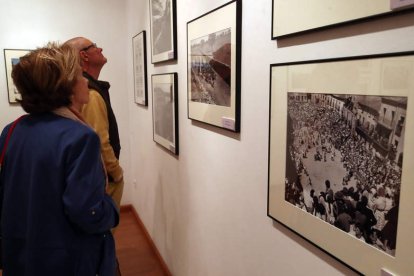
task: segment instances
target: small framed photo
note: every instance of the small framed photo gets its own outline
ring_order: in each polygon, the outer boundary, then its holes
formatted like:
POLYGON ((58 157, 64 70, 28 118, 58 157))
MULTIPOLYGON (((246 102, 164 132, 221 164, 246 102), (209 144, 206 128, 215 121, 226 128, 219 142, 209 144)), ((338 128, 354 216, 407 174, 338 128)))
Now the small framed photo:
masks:
POLYGON ((153 116, 153 137, 154 141, 176 155, 178 155, 178 84, 177 73, 169 73, 167 74, 158 74, 152 75, 152 94, 153 116))
POLYGON ((241 86, 240 82, 241 66, 241 7, 242 1, 235 0, 230 2, 195 19, 187 23, 187 70, 188 108, 188 118, 236 132, 240 132, 240 96, 241 86))
POLYGON ((414 264, 411 260, 414 243, 412 236, 414 206, 412 202, 414 188, 412 184, 414 159, 412 152, 414 145, 414 98, 411 94, 414 90, 414 51, 378 55, 274 64, 270 66, 271 81, 270 90, 270 111, 268 215, 285 226, 363 275, 411 275, 414 270, 414 264))
POLYGON ((132 42, 133 40, 133 56, 134 78, 134 99, 135 103, 146 106, 148 105, 148 99, 147 92, 148 88, 147 81, 147 70, 146 47, 146 33, 147 32, 143 31, 133 37, 132 42))
POLYGON ((14 84, 12 78, 12 72, 13 66, 17 64, 20 60, 20 57, 24 56, 30 52, 30 50, 14 49, 4 49, 4 55, 5 61, 6 73, 8 92, 8 100, 10 104, 13 104, 18 103, 18 100, 21 100, 21 96, 14 84))
POLYGON ((176 48, 177 44, 176 33, 176 0, 149 0, 151 33, 151 61, 153 64, 165 61, 177 59, 177 52, 176 48))

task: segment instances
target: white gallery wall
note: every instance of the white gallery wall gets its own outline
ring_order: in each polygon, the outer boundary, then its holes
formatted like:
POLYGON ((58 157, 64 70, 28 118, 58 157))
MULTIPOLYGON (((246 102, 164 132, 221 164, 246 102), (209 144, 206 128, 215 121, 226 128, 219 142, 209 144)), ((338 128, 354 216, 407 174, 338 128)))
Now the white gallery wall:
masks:
MULTIPOLYGON (((0 0, 0 48, 32 48, 51 40, 63 41, 70 37, 80 35, 87 36, 104 48, 104 53, 109 60, 100 77, 111 82, 113 108, 118 118, 123 148, 121 162, 127 173, 123 204, 133 204, 173 275, 181 276, 212 275, 353 275, 352 270, 267 217, 267 198, 270 64, 275 63, 362 55, 414 50, 414 13, 396 17, 343 26, 328 30, 275 41, 271 40, 271 0, 243 0, 242 32, 241 132, 237 134, 189 120, 187 116, 186 22, 228 2, 223 0, 177 0, 178 60, 154 66, 150 58, 149 11, 148 0, 81 0, 63 1, 41 0, 0 0), (178 72, 179 116, 179 156, 172 155, 153 141, 152 122, 151 74, 178 72), (143 30, 147 31, 149 107, 134 104, 132 52, 132 37, 143 30)), ((3 59, 0 59, 0 128, 23 112, 21 108, 8 105, 3 59)))
MULTIPOLYGON (((331 30, 275 41, 271 40, 271 1, 243 0, 242 36, 241 133, 236 134, 189 120, 187 116, 187 69, 186 22, 228 2, 224 0, 177 0, 178 61, 154 66, 148 59, 148 81, 152 74, 177 72, 179 95, 179 140, 180 153, 177 158, 152 142, 152 100, 149 96, 149 107, 145 109, 130 102, 131 160, 131 174, 134 185, 130 186, 133 203, 171 271, 175 275, 352 275, 353 271, 278 224, 274 224, 266 215, 267 198, 269 102, 270 63, 274 63, 414 50, 414 13, 389 20, 375 20, 365 23, 343 26, 331 30)), ((138 1, 128 0, 128 32, 130 37, 143 30, 150 31, 148 1, 138 1)), ((132 72, 129 73, 129 99, 133 98, 132 72)), ((292 20, 297 20, 292 10, 292 20)), ((150 51, 149 38, 146 47, 150 51)))

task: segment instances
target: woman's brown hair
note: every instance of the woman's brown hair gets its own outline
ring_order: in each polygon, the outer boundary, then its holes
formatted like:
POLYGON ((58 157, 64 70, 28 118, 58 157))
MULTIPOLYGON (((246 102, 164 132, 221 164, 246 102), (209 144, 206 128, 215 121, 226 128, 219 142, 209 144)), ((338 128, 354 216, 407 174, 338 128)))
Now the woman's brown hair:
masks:
POLYGON ((48 43, 44 48, 39 48, 20 58, 19 63, 14 66, 12 72, 12 76, 14 83, 22 97, 20 103, 23 109, 28 113, 37 114, 50 111, 63 106, 69 106, 71 103, 71 97, 73 88, 77 80, 80 68, 79 57, 79 53, 74 49, 68 45, 60 45, 56 43, 48 43))

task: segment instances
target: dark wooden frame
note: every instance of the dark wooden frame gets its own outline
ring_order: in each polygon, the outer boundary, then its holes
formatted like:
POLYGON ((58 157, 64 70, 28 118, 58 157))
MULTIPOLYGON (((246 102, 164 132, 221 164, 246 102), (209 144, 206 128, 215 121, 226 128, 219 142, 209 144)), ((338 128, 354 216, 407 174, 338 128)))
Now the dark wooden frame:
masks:
POLYGON ((178 114, 178 73, 167 73, 163 74, 153 74, 151 78, 152 80, 152 96, 153 118, 153 140, 157 143, 176 155, 180 154, 179 153, 179 133, 178 129, 179 125, 178 114), (163 77, 171 80, 170 84, 173 91, 170 91, 170 98, 172 109, 172 113, 171 124, 174 129, 172 135, 174 141, 170 141, 164 137, 156 133, 156 119, 158 115, 155 107, 158 103, 154 96, 154 90, 157 84, 155 81, 156 78, 161 78, 163 77))
POLYGON ((187 108, 188 118, 197 121, 212 125, 235 132, 240 132, 241 74, 241 70, 242 14, 242 1, 238 0, 233 0, 192 20, 187 23, 187 108), (230 89, 230 106, 222 106, 192 101, 191 98, 192 65, 191 60, 191 40, 217 33, 226 29, 230 29, 231 35, 230 39, 231 45, 231 49, 230 76, 231 80, 229 85, 230 89), (218 22, 214 17, 227 18, 226 25, 218 26, 214 23, 218 22), (197 34, 191 34, 194 29, 197 34))
MULTIPOLYGON (((355 271, 368 275, 379 274, 382 270, 403 275, 414 271, 414 263, 406 261, 410 259, 413 243, 410 232, 405 230, 412 228, 414 223, 408 215, 414 212, 414 207, 411 203, 411 198, 414 194, 414 189, 408 182, 414 177, 414 173, 410 168, 414 162, 410 154, 404 158, 401 181, 401 191, 399 205, 400 211, 398 219, 397 244, 397 251, 394 257, 362 242, 327 223, 311 215, 285 200, 286 148, 286 130, 287 102, 287 92, 304 92, 302 91, 294 91, 294 84, 290 84, 288 76, 293 76, 296 72, 301 72, 301 89, 310 93, 315 87, 303 85, 303 79, 322 80, 321 72, 332 71, 341 78, 346 79, 346 75, 340 73, 339 68, 343 68, 340 63, 344 62, 351 65, 352 70, 348 69, 350 73, 362 69, 360 77, 370 78, 366 82, 376 83, 376 79, 382 79, 388 76, 394 76, 393 70, 385 70, 385 68, 392 69, 395 64, 406 69, 407 79, 413 80, 414 70, 412 66, 414 62, 414 52, 399 52, 386 54, 322 60, 305 61, 275 64, 270 64, 270 89, 268 183, 268 194, 267 215, 271 218, 322 250, 355 271), (309 65, 323 66, 317 70, 305 67, 309 65), (300 71, 294 71, 295 66, 303 66, 300 71), (312 76, 304 76, 302 72, 311 72, 312 76), (363 74, 370 71, 371 75, 363 74), (368 59, 372 63, 365 63, 368 59)), ((380 96, 386 92, 398 96, 403 96, 408 98, 405 125, 404 149, 411 148, 410 142, 413 136, 414 122, 409 122, 413 115, 413 99, 410 95, 414 88, 411 80, 406 82, 404 92, 384 89, 377 91, 380 96)), ((318 84, 316 89, 326 87, 332 90, 331 84, 336 80, 325 73, 323 84, 318 84)), ((341 84, 338 90, 343 90, 347 87, 341 84)), ((368 95, 375 95, 370 89, 368 95)), ((347 83, 353 83, 350 79, 347 83)), ((321 90, 326 94, 326 90, 321 90)))
MULTIPOLYGON (((351 18, 344 20, 340 20, 325 25, 321 25, 318 27, 305 27, 301 30, 285 33, 279 35, 275 34, 274 26, 275 22, 275 16, 274 12, 275 6, 275 1, 285 1, 283 0, 272 0, 272 9, 271 32, 271 39, 274 40, 281 38, 289 37, 299 35, 306 33, 322 30, 357 22, 362 22, 370 20, 374 18, 377 18, 394 16, 403 12, 411 12, 408 10, 413 10, 414 6, 412 5, 403 6, 393 9, 390 4, 390 8, 379 12, 378 13, 374 12, 365 16, 355 16, 351 18)), ((359 8, 352 3, 349 3, 351 9, 357 9, 359 8)), ((321 11, 321 16, 324 16, 325 13, 321 11)), ((293 10, 289 12, 296 12, 293 10)), ((288 4, 288 1, 284 2, 288 4)), ((377 1, 375 0, 369 0, 372 1, 377 1)), ((327 4, 328 6, 328 0, 327 4)))
POLYGON ((145 106, 148 106, 148 92, 147 69, 147 62, 146 39, 146 32, 145 30, 135 35, 132 39, 133 56, 134 90, 134 99, 135 103, 145 106), (141 77, 143 82, 142 87, 137 87, 137 77, 138 79, 136 68, 138 64, 142 69, 142 75, 141 77), (135 42, 139 43, 139 39, 141 39, 141 45, 142 52, 136 56, 136 51, 135 42), (142 88, 143 97, 139 98, 137 96, 137 90, 142 88), (138 60, 140 56, 142 56, 142 60, 138 60))
MULTIPOLYGON (((151 29, 150 39, 151 41, 151 60, 152 64, 154 64, 177 59, 177 25, 176 4, 176 0, 156 0, 159 1, 165 1, 166 3, 170 3, 169 12, 170 14, 169 23, 171 27, 169 31, 172 32, 168 35, 168 39, 171 44, 171 49, 166 50, 159 53, 154 53, 155 44, 154 39, 154 24, 153 20, 154 16, 152 7, 155 0, 149 0, 150 23, 151 29)), ((160 28, 164 29, 165 25, 160 28)))

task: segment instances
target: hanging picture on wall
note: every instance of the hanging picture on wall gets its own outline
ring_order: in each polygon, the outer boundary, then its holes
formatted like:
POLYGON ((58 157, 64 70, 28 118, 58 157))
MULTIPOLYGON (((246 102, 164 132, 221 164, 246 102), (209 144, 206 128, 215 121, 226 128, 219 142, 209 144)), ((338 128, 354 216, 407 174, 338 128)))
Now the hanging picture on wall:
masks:
POLYGON ((277 64, 271 65, 269 162, 268 215, 341 261, 365 275, 380 275, 382 269, 398 275, 407 275, 414 270, 414 264, 410 260, 414 243, 411 231, 414 225, 411 215, 414 211, 411 199, 414 195, 414 188, 412 184, 414 159, 412 155, 414 132, 414 98, 410 96, 414 90, 414 52, 370 56, 277 64))
POLYGON ((152 64, 170 60, 173 60, 177 58, 176 41, 176 0, 149 0, 150 12, 151 38, 151 50, 152 64))
POLYGON ((12 49, 4 49, 4 53, 6 72, 6 76, 8 92, 8 99, 9 103, 14 104, 18 102, 21 98, 21 96, 14 84, 11 76, 13 67, 15 65, 19 62, 20 58, 30 52, 30 50, 12 49))
POLYGON ((376 16, 386 15, 397 10, 412 8, 412 1, 401 0, 368 0, 364 1, 354 0, 316 0, 312 1, 292 0, 287 1, 283 0, 272 0, 272 39, 299 33, 306 31, 318 29, 363 19, 367 19, 376 16), (292 13, 294 13, 296 20, 292 18, 292 13))
POLYGON ((147 32, 143 31, 133 37, 133 55, 134 77, 134 99, 135 103, 146 106, 148 105, 147 98, 147 68, 146 63, 147 65, 146 54, 146 33, 147 32))
POLYGON ((188 69, 187 78, 188 100, 188 118, 199 121, 237 132, 240 130, 240 98, 241 50, 241 1, 232 1, 187 23, 187 63, 188 69))
POLYGON ((152 75, 152 93, 153 115, 153 140, 178 156, 178 94, 177 73, 169 73, 167 74, 160 74, 152 75))

